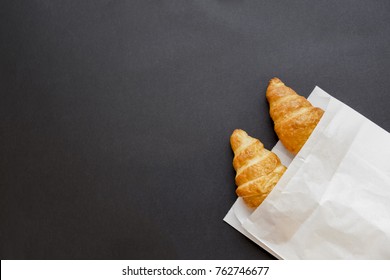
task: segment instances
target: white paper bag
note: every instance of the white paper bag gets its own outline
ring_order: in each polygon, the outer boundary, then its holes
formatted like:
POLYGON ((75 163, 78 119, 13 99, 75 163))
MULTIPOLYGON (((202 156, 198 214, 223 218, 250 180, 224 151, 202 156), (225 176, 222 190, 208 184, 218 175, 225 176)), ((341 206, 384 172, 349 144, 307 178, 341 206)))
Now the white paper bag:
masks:
POLYGON ((325 114, 308 140, 297 156, 293 157, 278 143, 273 150, 288 168, 284 175, 264 202, 253 212, 248 210, 239 198, 224 220, 278 258, 289 259, 390 259, 390 134, 349 107, 316 87, 308 99, 315 105, 325 109, 325 114))

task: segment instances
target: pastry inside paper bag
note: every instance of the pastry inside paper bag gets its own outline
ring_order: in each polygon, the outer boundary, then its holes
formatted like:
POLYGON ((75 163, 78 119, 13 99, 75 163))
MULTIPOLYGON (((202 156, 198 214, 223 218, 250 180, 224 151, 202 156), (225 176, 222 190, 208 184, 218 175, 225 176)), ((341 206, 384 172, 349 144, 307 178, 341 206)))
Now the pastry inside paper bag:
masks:
POLYGON ((238 196, 242 197, 246 204, 250 207, 258 207, 272 190, 287 168, 281 164, 280 160, 276 154, 264 148, 264 146, 259 140, 249 136, 246 132, 240 129, 235 129, 230 138, 231 147, 234 153, 233 166, 236 171, 236 175, 235 179, 237 187, 236 192, 238 196))
POLYGON ((279 78, 274 78, 270 80, 266 93, 266 97, 270 106, 270 115, 274 122, 274 127, 276 134, 287 150, 294 154, 297 154, 309 137, 324 113, 322 109, 315 107, 305 98, 297 94, 294 90, 286 86, 279 78))

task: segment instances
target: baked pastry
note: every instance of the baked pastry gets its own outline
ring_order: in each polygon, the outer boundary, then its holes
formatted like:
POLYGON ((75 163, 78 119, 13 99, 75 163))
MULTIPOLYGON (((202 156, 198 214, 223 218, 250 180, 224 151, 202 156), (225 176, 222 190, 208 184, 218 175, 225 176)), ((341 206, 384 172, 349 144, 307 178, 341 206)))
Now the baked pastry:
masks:
POLYGON ((270 80, 266 93, 266 97, 270 106, 270 115, 274 122, 274 127, 276 134, 287 150, 294 154, 297 154, 309 137, 321 118, 324 112, 322 109, 315 107, 305 98, 297 94, 294 90, 286 86, 279 78, 274 78, 270 80))
POLYGON ((234 153, 233 166, 236 171, 235 181, 237 186, 236 194, 241 197, 249 207, 255 207, 259 206, 271 191, 287 168, 281 164, 280 160, 276 154, 264 148, 264 145, 257 139, 251 137, 244 131, 240 129, 235 129, 230 138, 231 147, 234 153))

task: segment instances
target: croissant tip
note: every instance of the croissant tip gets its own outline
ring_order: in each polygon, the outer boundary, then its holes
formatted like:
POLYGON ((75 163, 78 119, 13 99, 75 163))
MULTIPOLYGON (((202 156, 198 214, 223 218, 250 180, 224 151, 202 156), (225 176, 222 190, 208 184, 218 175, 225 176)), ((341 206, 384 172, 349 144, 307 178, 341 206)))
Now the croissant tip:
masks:
POLYGON ((231 137, 242 135, 247 135, 247 134, 244 130, 240 129, 235 129, 232 134, 231 137))
POLYGON ((235 129, 231 135, 230 138, 230 143, 233 150, 234 152, 237 148, 237 147, 241 145, 241 144, 248 135, 244 130, 240 129, 235 129))
POLYGON ((235 140, 244 139, 248 137, 249 136, 247 132, 241 129, 235 129, 231 135, 230 139, 234 141, 235 140))
POLYGON ((275 77, 273 78, 269 81, 270 86, 272 84, 279 84, 279 83, 283 84, 283 83, 279 78, 275 77))

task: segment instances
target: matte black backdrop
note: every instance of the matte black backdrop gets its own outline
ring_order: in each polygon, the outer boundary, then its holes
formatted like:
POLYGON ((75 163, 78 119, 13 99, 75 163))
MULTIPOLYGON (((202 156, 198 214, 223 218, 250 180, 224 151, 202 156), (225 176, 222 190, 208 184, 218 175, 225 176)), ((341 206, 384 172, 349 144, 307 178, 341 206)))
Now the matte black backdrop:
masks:
POLYGON ((234 128, 242 128, 262 140, 268 149, 277 142, 264 94, 268 80, 276 75, 306 97, 316 84, 384 128, 390 130, 389 104, 390 38, 390 1, 308 1, 266 1, 212 0, 208 1, 42 0, 0 0, 0 123, 1 127, 0 146, 0 216, 1 226, 0 249, 2 259, 265 259, 272 257, 221 220, 236 198, 229 137, 234 128))

